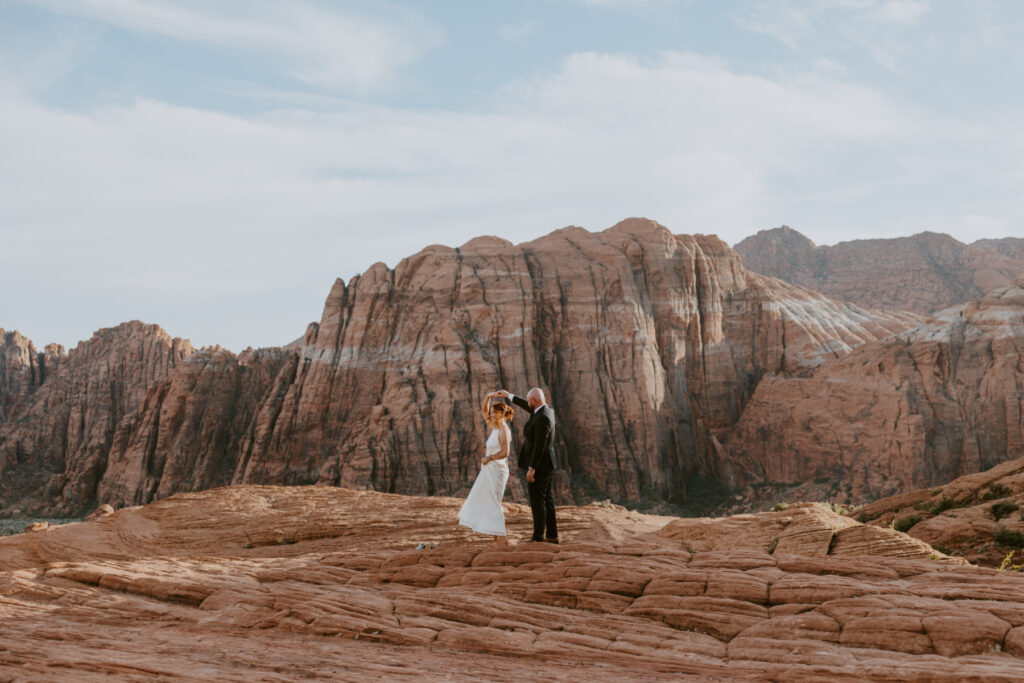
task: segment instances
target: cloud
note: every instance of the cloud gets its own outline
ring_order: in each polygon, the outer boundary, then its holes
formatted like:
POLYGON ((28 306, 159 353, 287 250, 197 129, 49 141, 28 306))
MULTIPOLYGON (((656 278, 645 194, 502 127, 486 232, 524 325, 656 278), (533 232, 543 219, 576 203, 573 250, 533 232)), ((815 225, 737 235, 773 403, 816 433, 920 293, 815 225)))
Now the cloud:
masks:
POLYGON ((243 52, 273 55, 289 64, 288 75, 310 85, 331 89, 368 91, 387 87, 399 71, 442 42, 441 30, 417 15, 391 9, 385 15, 369 16, 303 1, 283 3, 266 0, 237 0, 214 3, 191 0, 21 0, 56 13, 86 18, 137 33, 160 35, 175 39, 243 52))
MULTIPOLYGON (((893 50, 883 50, 880 46, 886 41, 879 33, 894 29, 905 29, 915 24, 932 9, 929 0, 773 0, 758 2, 748 14, 737 17, 737 22, 742 28, 770 36, 793 49, 810 46, 827 45, 836 38, 866 48, 884 61, 893 50)), ((891 68, 891 59, 882 65, 891 68)))
POLYGON ((533 20, 520 22, 515 24, 507 24, 499 27, 498 32, 501 37, 508 42, 515 44, 522 44, 535 35, 539 27, 540 22, 533 20))
MULTIPOLYGON (((941 207, 929 207, 929 214, 983 216, 974 203, 1013 193, 992 183, 993 177, 1016 183, 1023 143, 1008 119, 1003 127, 970 126, 923 113, 823 70, 772 77, 739 71, 725 61, 669 51, 649 60, 598 52, 571 55, 551 74, 509 83, 474 111, 416 110, 324 98, 305 108, 283 93, 288 108, 244 116, 142 98, 81 112, 61 111, 18 89, 3 89, 0 111, 0 225, 4 226, 0 291, 5 327, 22 327, 22 318, 60 323, 102 304, 95 324, 135 317, 178 326, 173 332, 233 348, 291 340, 316 314, 334 277, 348 277, 381 259, 391 264, 431 242, 457 245, 479 234, 496 234, 519 242, 571 223, 600 230, 631 214, 651 216, 679 232, 717 233, 731 243, 761 228, 788 222, 821 243, 832 241, 820 231, 839 225, 848 239, 863 235, 864 225, 884 232, 886 218, 913 221, 904 198, 944 188, 941 207), (30 281, 35 299, 19 295, 30 281)), ((1011 203, 998 207, 1007 217, 1024 217, 1024 207, 1011 203)))

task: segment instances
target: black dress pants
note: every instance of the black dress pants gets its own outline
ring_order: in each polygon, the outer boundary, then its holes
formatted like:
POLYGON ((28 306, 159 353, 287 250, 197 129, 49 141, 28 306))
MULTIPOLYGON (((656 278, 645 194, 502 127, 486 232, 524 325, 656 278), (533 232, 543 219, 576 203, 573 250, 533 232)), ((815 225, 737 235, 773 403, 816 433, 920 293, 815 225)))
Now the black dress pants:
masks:
POLYGON ((546 539, 558 539, 557 527, 553 497, 553 476, 549 473, 542 477, 535 475, 535 481, 527 484, 528 495, 534 524, 532 540, 541 542, 546 539))

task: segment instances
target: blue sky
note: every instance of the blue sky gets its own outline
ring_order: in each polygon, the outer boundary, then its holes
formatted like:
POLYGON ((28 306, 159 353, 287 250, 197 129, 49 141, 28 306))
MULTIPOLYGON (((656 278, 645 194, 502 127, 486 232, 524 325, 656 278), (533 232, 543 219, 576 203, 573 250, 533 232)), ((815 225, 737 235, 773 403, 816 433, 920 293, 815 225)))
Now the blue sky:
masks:
POLYGON ((173 335, 237 350, 289 342, 318 316, 334 277, 349 278, 378 260, 391 264, 433 242, 456 246, 479 234, 496 234, 518 243, 571 224, 599 231, 630 215, 654 218, 678 233, 715 233, 731 244, 758 230, 788 223, 820 244, 935 230, 964 240, 1024 234, 1024 3, 1008 0, 566 0, 386 2, 272 2, 264 0, 0 0, 0 327, 19 330, 37 342, 72 346, 99 328, 135 318, 160 324, 173 335))

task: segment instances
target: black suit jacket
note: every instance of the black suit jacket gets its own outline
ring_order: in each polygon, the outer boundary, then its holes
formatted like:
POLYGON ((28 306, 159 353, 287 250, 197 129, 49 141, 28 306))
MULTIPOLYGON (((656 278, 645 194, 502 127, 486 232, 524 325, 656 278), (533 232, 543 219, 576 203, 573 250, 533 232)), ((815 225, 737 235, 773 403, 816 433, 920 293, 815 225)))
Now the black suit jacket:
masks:
MULTIPOLYGON (((544 405, 531 415, 524 428, 524 440, 519 453, 518 464, 521 469, 534 468, 537 477, 545 476, 557 468, 557 461, 554 448, 555 415, 553 409, 549 405, 544 405)), ((519 396, 513 396, 513 403, 526 411, 531 411, 527 401, 519 396)))

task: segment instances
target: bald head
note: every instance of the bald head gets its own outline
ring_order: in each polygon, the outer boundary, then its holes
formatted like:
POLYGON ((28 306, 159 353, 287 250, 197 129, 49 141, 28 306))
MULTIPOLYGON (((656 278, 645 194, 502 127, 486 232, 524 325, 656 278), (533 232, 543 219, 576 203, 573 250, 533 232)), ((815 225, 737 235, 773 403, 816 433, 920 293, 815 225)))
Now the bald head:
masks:
POLYGON ((527 395, 527 402, 531 410, 535 410, 546 403, 545 396, 543 390, 538 387, 535 387, 530 389, 527 395))

